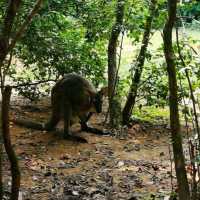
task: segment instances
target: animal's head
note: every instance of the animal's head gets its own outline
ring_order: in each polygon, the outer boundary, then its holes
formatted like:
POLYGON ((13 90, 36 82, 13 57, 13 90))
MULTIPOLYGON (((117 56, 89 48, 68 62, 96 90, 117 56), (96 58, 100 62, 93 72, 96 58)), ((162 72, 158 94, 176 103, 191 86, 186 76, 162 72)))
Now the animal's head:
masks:
POLYGON ((97 92, 93 100, 93 102, 95 109, 97 113, 101 113, 102 111, 103 97, 103 96, 107 96, 108 90, 107 92, 107 87, 102 88, 100 91, 97 92))

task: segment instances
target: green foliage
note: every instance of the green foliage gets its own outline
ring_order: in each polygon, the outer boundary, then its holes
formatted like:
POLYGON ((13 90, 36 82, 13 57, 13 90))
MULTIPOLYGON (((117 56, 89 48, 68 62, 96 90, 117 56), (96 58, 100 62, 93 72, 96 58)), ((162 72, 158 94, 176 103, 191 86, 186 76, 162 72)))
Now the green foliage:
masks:
POLYGON ((141 119, 143 121, 147 121, 153 123, 163 123, 168 122, 169 116, 169 110, 168 108, 164 108, 152 106, 143 106, 141 110, 137 107, 134 109, 133 116, 135 118, 141 119))
POLYGON ((170 195, 170 200, 177 200, 178 196, 178 194, 174 191, 172 191, 170 195))
POLYGON ((3 24, 3 19, 5 12, 5 4, 2 0, 0 3, 0 27, 1 29, 1 25, 3 24))
POLYGON ((187 23, 191 23, 193 19, 198 20, 200 19, 200 2, 189 2, 191 3, 186 3, 181 5, 179 8, 179 10, 181 14, 181 16, 185 17, 187 23))
POLYGON ((146 16, 148 15, 148 2, 144 0, 136 0, 132 1, 128 1, 127 9, 125 17, 125 29, 126 29, 128 33, 128 37, 130 37, 131 38, 133 42, 139 42, 141 37, 141 33, 143 32, 144 28, 144 24, 146 20, 146 16))
POLYGON ((86 76, 91 75, 95 75, 102 79, 105 63, 105 53, 103 53, 102 42, 96 42, 95 46, 85 40, 85 29, 77 21, 73 19, 56 12, 51 12, 46 15, 42 16, 38 16, 34 21, 16 50, 16 55, 23 60, 26 67, 33 67, 33 65, 40 70, 39 76, 45 77, 46 75, 50 75, 55 74, 56 76, 63 75, 70 72, 76 72, 84 74, 86 76))
MULTIPOLYGON (((57 79, 60 75, 62 76, 67 73, 75 72, 90 78, 95 85, 105 84, 104 76, 106 64, 106 39, 109 33, 111 25, 114 7, 112 2, 100 0, 94 1, 68 1, 64 0, 58 1, 50 0, 52 1, 45 1, 45 4, 38 14, 33 20, 25 35, 18 44, 14 52, 15 56, 23 61, 23 69, 18 70, 17 73, 22 75, 13 76, 15 81, 19 83, 36 80, 51 79, 57 79)), ((25 1, 21 10, 26 11, 33 2, 25 1)), ((21 14, 18 18, 17 24, 20 24, 26 16, 25 12, 21 12, 21 14)), ((21 93, 25 94, 25 90, 19 89, 21 93)), ((29 90, 30 93, 34 92, 36 88, 29 90)))
POLYGON ((156 30, 163 29, 167 15, 167 2, 164 0, 158 0, 157 7, 156 11, 154 15, 155 15, 154 20, 154 22, 152 26, 154 30, 156 30))
MULTIPOLYGON (((168 94, 167 75, 163 65, 165 61, 163 58, 163 49, 160 49, 153 51, 153 49, 147 52, 146 57, 145 67, 140 87, 138 93, 138 99, 143 98, 146 104, 149 105, 157 104, 158 105, 166 105, 166 98, 168 94)), ((149 5, 150 1, 133 1, 132 4, 128 5, 128 9, 126 17, 127 17, 126 22, 126 28, 128 33, 127 35, 132 41, 137 48, 137 50, 133 49, 131 53, 136 57, 132 59, 130 66, 132 70, 128 75, 124 76, 122 80, 119 81, 119 90, 122 89, 120 93, 123 97, 128 93, 127 89, 130 84, 132 74, 134 74, 134 62, 136 62, 139 51, 141 47, 141 41, 145 26, 147 16, 149 15, 149 5), (137 4, 137 6, 134 5, 137 4)), ((162 0, 159 0, 158 3, 153 24, 153 29, 158 29, 163 27, 166 18, 167 8, 166 2, 162 0)), ((126 61, 122 60, 127 66, 126 61)), ((156 30, 152 30, 152 34, 153 32, 156 30)), ((127 58, 130 55, 126 55, 127 58)), ((125 73, 121 70, 124 75, 125 73)), ((160 40, 159 43, 160 46, 160 40)))
MULTIPOLYGON (((149 55, 145 64, 143 76, 141 83, 141 86, 138 93, 140 98, 143 96, 147 105, 154 105, 163 106, 168 104, 168 78, 166 68, 165 60, 163 55, 163 51, 162 47, 154 50, 149 51, 149 55)), ((200 84, 199 79, 200 70, 198 66, 199 66, 199 56, 193 52, 191 47, 195 47, 199 42, 190 38, 185 38, 179 40, 180 44, 182 56, 187 67, 185 69, 183 66, 178 54, 176 43, 175 41, 174 45, 174 49, 177 60, 177 79, 179 87, 178 88, 178 99, 180 103, 183 97, 186 98, 190 97, 188 82, 185 75, 185 70, 187 69, 190 75, 190 78, 192 82, 192 86, 194 91, 199 88, 200 84), (180 85, 181 82, 181 87, 180 85)))
POLYGON ((150 105, 154 105, 163 106, 167 104, 168 90, 168 80, 166 70, 164 64, 164 59, 163 61, 160 57, 160 56, 159 52, 156 56, 152 57, 150 61, 146 63, 140 88, 139 89, 138 93, 145 98, 146 104, 150 106, 150 105))
MULTIPOLYGON (((69 0, 46 0, 42 8, 33 20, 26 33, 17 45, 14 51, 14 55, 21 61, 20 67, 10 71, 10 75, 16 83, 23 83, 32 82, 38 80, 57 79, 67 73, 72 72, 76 72, 90 78, 96 87, 105 83, 105 76, 107 61, 107 44, 111 29, 114 22, 116 1, 94 0, 81 0, 77 1, 69 0)), ((138 93, 138 100, 142 99, 142 104, 163 106, 168 104, 168 81, 162 45, 162 38, 157 38, 157 32, 155 39, 151 40, 146 59, 143 75, 138 93)), ((124 49, 127 60, 122 62, 122 64, 119 76, 121 76, 121 70, 124 77, 120 77, 117 84, 117 92, 119 97, 126 97, 131 79, 131 73, 128 69, 133 61, 133 65, 141 45, 141 40, 144 30, 146 18, 149 14, 149 1, 142 0, 136 0, 132 1, 128 0, 125 12, 125 24, 124 28, 126 40, 131 40, 134 47, 131 51, 128 49, 124 49)), ((200 82, 199 57, 192 52, 190 46, 185 44, 195 45, 199 42, 189 39, 181 42, 181 50, 192 80, 194 90, 200 87, 200 82)), ((152 33, 162 28, 166 19, 167 9, 167 5, 165 0, 158 0, 158 4, 153 25, 152 33)), ((49 82, 41 87, 32 86, 19 89, 19 92, 25 96, 28 96, 31 100, 49 92, 49 82)), ((18 29, 29 12, 35 1, 24 0, 22 5, 15 24, 14 30, 18 29)), ((184 75, 184 70, 179 58, 177 59, 179 76, 182 81, 183 90, 179 90, 179 96, 183 96, 188 97, 188 85, 184 75)), ((184 16, 189 15, 189 9, 194 17, 199 9, 199 3, 184 4, 180 9, 184 16)), ((0 2, 0 25, 5 11, 6 2, 0 2)), ((177 56, 177 49, 175 44, 174 48, 177 56)))
MULTIPOLYGON (((149 3, 152 1, 139 0, 136 0, 128 2, 126 15, 125 24, 125 29, 127 30, 128 34, 128 35, 132 40, 135 44, 135 42, 139 42, 141 39, 142 34, 144 31, 146 20, 146 18, 149 14, 149 3)), ((154 30, 158 30, 163 28, 165 21, 167 13, 167 5, 165 0, 158 0, 156 12, 153 14, 155 15, 154 20, 152 25, 152 29, 154 30)))
POLYGON ((179 79, 181 79, 182 85, 182 91, 180 91, 182 97, 186 97, 187 98, 189 97, 189 93, 188 82, 185 76, 185 71, 187 70, 189 74, 192 85, 193 91, 194 91, 199 88, 200 84, 199 78, 200 72, 199 66, 200 60, 199 61, 198 49, 197 52, 195 52, 193 51, 200 41, 199 40, 195 40, 189 37, 188 38, 184 37, 186 38, 180 39, 179 43, 180 43, 181 54, 185 63, 186 67, 184 67, 180 59, 177 51, 177 47, 174 47, 175 52, 178 59, 177 60, 177 70, 179 79))
MULTIPOLYGON (((144 105, 152 105, 163 106, 168 105, 169 94, 168 93, 168 78, 166 68, 165 59, 163 53, 162 38, 159 32, 155 32, 150 42, 147 55, 146 60, 144 67, 143 75, 138 92, 137 103, 140 103, 144 105)), ((188 70, 189 70, 190 78, 192 82, 193 90, 196 91, 200 87, 199 64, 199 45, 200 41, 193 39, 198 37, 197 33, 192 38, 186 37, 185 33, 182 35, 180 29, 180 40, 181 52, 185 62, 188 70)), ((178 92, 179 102, 182 103, 181 97, 187 98, 190 96, 189 91, 188 82, 186 78, 184 69, 180 59, 178 55, 176 43, 174 40, 174 48, 176 55, 177 60, 178 84, 178 92), (182 89, 180 86, 180 79, 182 84, 182 89)), ((125 96, 127 93, 127 89, 130 83, 131 75, 129 74, 120 82, 120 86, 123 90, 122 94, 125 96)), ((192 31, 187 30, 187 35, 191 35, 192 31)), ((135 47, 131 52, 137 52, 135 47)), ((173 33, 175 39, 175 30, 173 33)), ((127 58, 130 55, 126 55, 127 58)), ((134 65, 134 62, 131 64, 134 65)))

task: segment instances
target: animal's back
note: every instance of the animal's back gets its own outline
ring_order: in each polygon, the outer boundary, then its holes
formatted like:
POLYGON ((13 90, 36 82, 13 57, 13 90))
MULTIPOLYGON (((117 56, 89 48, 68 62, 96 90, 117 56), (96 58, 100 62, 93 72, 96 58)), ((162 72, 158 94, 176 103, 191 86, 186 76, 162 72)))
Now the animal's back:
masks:
POLYGON ((95 95, 96 91, 96 90, 90 82, 79 75, 74 73, 70 73, 70 74, 65 75, 62 79, 58 81, 52 90, 52 105, 55 101, 59 102, 65 100, 63 101, 68 101, 71 105, 73 110, 76 111, 83 111, 89 109, 91 98, 95 95))

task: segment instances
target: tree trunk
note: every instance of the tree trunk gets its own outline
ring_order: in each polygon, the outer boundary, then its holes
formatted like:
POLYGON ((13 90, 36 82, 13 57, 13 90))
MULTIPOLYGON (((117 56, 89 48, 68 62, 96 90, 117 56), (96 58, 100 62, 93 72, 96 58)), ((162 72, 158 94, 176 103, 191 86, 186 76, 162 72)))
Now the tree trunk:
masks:
POLYGON ((123 24, 124 13, 125 7, 125 0, 119 0, 117 1, 116 16, 116 21, 112 28, 111 36, 110 37, 108 47, 108 90, 109 104, 110 124, 112 126, 114 126, 115 108, 115 103, 113 98, 115 94, 116 77, 117 67, 116 52, 117 54, 117 44, 119 35, 121 32, 123 24))
POLYGON ((20 183, 20 174, 18 166, 17 159, 13 150, 11 146, 9 131, 9 119, 8 112, 10 99, 11 89, 10 87, 6 87, 4 91, 4 82, 6 74, 8 69, 3 72, 3 66, 6 59, 7 55, 15 46, 16 42, 21 36, 24 33, 25 29, 29 24, 34 15, 35 15, 40 7, 42 0, 37 0, 37 1, 34 7, 16 34, 13 40, 11 40, 11 34, 15 18, 21 4, 21 0, 9 0, 7 8, 5 14, 4 22, 0 34, 0 77, 1 81, 2 101, 2 107, 1 114, 2 118, 0 119, 2 128, 0 134, 0 200, 3 198, 3 194, 2 171, 2 143, 3 143, 2 139, 4 138, 4 143, 9 159, 11 163, 12 183, 11 200, 16 200, 18 199, 20 183))
MULTIPOLYGON (((1 91, 2 89, 4 84, 3 81, 2 69, 3 63, 6 58, 7 54, 7 50, 9 45, 9 40, 13 25, 14 20, 17 12, 20 6, 21 2, 21 0, 10 0, 8 4, 5 17, 3 26, 0 33, 0 66, 1 84, 1 91)), ((0 131, 0 200, 4 199, 3 198, 3 192, 2 169, 3 142, 2 118, 3 114, 1 109, 0 122, 1 120, 0 131)))
POLYGON ((9 159, 11 166, 12 181, 11 196, 10 200, 18 200, 20 184, 20 172, 18 164, 18 160, 12 147, 11 142, 10 133, 9 122, 10 122, 9 118, 9 114, 10 100, 11 92, 12 88, 10 86, 6 86, 3 92, 2 99, 2 119, 1 124, 2 122, 2 128, 4 143, 5 149, 9 159))
POLYGON ((168 18, 163 31, 164 49, 165 56, 167 64, 167 68, 169 83, 169 87, 170 95, 169 99, 170 113, 170 121, 171 131, 173 150, 175 165, 176 177, 177 175, 178 189, 179 199, 184 200, 189 200, 190 198, 189 186, 188 183, 187 176, 185 168, 185 161, 183 151, 182 143, 182 139, 180 131, 180 125, 178 109, 177 90, 176 68, 175 63, 175 57, 172 45, 172 31, 176 17, 177 0, 168 0, 168 18))
POLYGON ((128 124, 134 107, 137 94, 137 92, 141 77, 145 60, 147 48, 148 46, 151 28, 154 15, 154 14, 156 7, 157 0, 151 0, 150 5, 150 9, 149 7, 150 13, 146 20, 145 29, 144 33, 141 47, 140 52, 137 59, 135 69, 135 73, 133 77, 132 76, 132 81, 127 99, 124 108, 122 112, 122 122, 125 126, 126 125, 128 124))
POLYGON ((0 34, 0 66, 1 68, 6 57, 8 52, 7 51, 9 44, 10 35, 12 30, 14 20, 17 12, 20 6, 21 2, 21 0, 10 0, 7 8, 5 17, 4 22, 4 24, 0 34))
MULTIPOLYGON (((3 174, 2 170, 2 166, 3 152, 3 144, 2 131, 2 127, 0 122, 0 200, 4 199, 3 198, 3 178, 2 174, 3 174)), ((0 114, 0 121, 2 119, 1 116, 1 111, 0 114)))

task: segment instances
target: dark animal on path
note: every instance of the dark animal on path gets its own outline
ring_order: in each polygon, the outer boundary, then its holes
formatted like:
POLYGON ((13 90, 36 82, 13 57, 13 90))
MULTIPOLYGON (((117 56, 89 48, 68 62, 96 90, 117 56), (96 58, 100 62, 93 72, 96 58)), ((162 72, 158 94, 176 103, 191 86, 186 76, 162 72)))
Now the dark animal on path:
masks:
POLYGON ((107 88, 103 88, 97 92, 93 85, 87 80, 81 76, 74 73, 66 74, 62 79, 58 80, 52 89, 51 93, 51 97, 52 113, 49 121, 45 124, 41 124, 34 122, 23 120, 18 119, 14 121, 16 124, 23 125, 29 128, 34 128, 34 129, 50 131, 54 130, 59 121, 62 119, 64 120, 64 139, 83 141, 84 139, 77 136, 73 136, 70 132, 70 126, 76 122, 80 122, 81 126, 81 130, 88 132, 92 132, 98 134, 104 134, 103 131, 94 128, 88 127, 87 122, 91 116, 95 112, 100 113, 102 110, 102 103, 103 95, 106 95, 107 91, 107 88))
POLYGON ((103 96, 106 92, 106 89, 104 88, 98 92, 96 90, 92 84, 87 80, 81 76, 74 73, 66 74, 62 79, 58 81, 52 89, 51 98, 52 110, 52 114, 49 122, 45 124, 45 130, 53 130, 62 117, 64 120, 64 138, 68 139, 72 137, 69 130, 71 125, 79 119, 81 124, 82 129, 87 131, 88 125, 87 127, 87 122, 90 117, 92 112, 101 113, 102 109, 102 102, 103 96))

